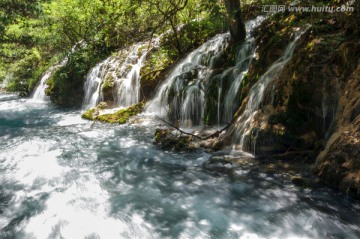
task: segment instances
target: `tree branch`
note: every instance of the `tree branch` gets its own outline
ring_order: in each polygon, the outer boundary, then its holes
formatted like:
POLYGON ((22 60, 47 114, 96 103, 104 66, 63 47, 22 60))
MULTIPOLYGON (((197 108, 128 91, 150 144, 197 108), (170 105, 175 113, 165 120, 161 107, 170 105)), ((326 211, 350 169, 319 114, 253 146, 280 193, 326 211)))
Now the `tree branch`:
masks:
POLYGON ((173 128, 177 130, 183 134, 191 136, 201 140, 206 140, 212 138, 219 137, 220 133, 226 130, 230 127, 232 123, 229 124, 222 129, 220 130, 218 130, 214 133, 210 134, 210 135, 205 137, 201 137, 197 135, 190 133, 188 133, 180 129, 180 128, 169 122, 168 122, 160 117, 158 116, 156 116, 156 118, 173 128))

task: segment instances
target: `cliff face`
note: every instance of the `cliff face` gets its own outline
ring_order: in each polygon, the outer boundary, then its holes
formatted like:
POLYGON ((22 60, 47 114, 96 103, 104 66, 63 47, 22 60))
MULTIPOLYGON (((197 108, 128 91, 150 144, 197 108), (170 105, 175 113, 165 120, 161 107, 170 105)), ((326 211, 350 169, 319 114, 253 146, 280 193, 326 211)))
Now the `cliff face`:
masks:
MULTIPOLYGON (((342 14, 334 15, 313 16, 304 14, 300 15, 275 16, 271 18, 260 27, 257 33, 256 39, 258 47, 257 52, 258 59, 250 68, 247 79, 248 90, 272 63, 283 54, 286 45, 290 39, 290 34, 296 28, 311 24, 310 28, 302 37, 297 44, 294 55, 269 87, 265 89, 264 97, 251 125, 250 133, 244 138, 243 149, 258 155, 283 155, 297 153, 303 158, 316 160, 315 172, 329 185, 346 190, 360 191, 360 120, 359 75, 360 63, 359 59, 360 53, 359 31, 353 22, 360 16, 356 13, 346 15, 342 14)), ((236 133, 236 127, 232 127, 221 139, 225 146, 231 144, 236 133)), ((237 118, 245 111, 246 97, 236 115, 237 118)))

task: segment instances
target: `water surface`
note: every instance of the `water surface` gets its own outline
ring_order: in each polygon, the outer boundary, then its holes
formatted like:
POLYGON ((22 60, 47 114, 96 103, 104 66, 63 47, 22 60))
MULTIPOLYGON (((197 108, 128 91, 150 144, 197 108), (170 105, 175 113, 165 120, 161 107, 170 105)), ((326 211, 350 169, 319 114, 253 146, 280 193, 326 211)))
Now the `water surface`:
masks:
POLYGON ((162 151, 152 144, 155 122, 150 119, 145 119, 137 125, 125 125, 119 126, 89 122, 81 119, 77 110, 65 110, 48 103, 41 103, 2 94, 0 101, 0 239, 13 238, 29 239, 42 238, 88 239, 137 238, 340 238, 360 238, 360 203, 326 188, 311 189, 295 186, 286 172, 270 172, 262 170, 256 162, 248 161, 236 169, 224 164, 229 170, 207 170, 202 166, 212 156, 204 152, 178 153, 162 151))

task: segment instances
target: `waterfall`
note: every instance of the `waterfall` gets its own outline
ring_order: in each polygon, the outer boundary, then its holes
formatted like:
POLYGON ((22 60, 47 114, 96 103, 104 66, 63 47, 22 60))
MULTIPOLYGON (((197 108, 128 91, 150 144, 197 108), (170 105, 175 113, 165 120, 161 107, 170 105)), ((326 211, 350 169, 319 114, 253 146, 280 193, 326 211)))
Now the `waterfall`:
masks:
POLYGON ((6 88, 10 82, 13 77, 13 75, 11 72, 9 75, 8 73, 3 81, 0 86, 0 90, 2 89, 6 89, 6 88))
MULTIPOLYGON (((219 120, 219 124, 224 123, 228 124, 232 121, 235 111, 239 106, 236 101, 243 80, 252 62, 255 57, 255 50, 256 46, 255 44, 255 40, 252 36, 252 31, 262 23, 267 17, 259 16, 253 20, 251 20, 246 22, 246 40, 241 46, 236 58, 236 62, 235 66, 231 68, 221 76, 226 78, 226 75, 231 74, 233 80, 228 90, 225 95, 223 107, 223 118, 219 120)), ((221 105, 221 102, 216 103, 221 105)))
MULTIPOLYGON (((230 35, 227 33, 216 36, 192 52, 182 61, 177 65, 159 89, 155 97, 147 106, 147 112, 158 115, 162 117, 167 117, 172 121, 180 120, 180 126, 185 127, 190 127, 195 125, 199 125, 203 122, 205 110, 207 106, 208 90, 209 86, 209 78, 212 74, 215 62, 227 47, 230 35)), ((260 24, 265 18, 259 17, 246 23, 247 37, 246 42, 241 45, 237 58, 235 66, 225 70, 220 77, 213 77, 210 81, 217 80, 216 85, 217 89, 216 108, 216 115, 213 116, 217 118, 218 125, 224 121, 231 121, 235 107, 234 101, 240 87, 242 79, 249 67, 254 56, 255 48, 254 40, 250 37, 252 30, 260 24), (230 74, 233 80, 229 90, 223 87, 223 79, 230 74), (225 99, 225 103, 221 102, 225 99)))
POLYGON ((89 109, 93 107, 95 107, 98 102, 98 101, 100 94, 101 77, 105 74, 105 71, 102 71, 103 68, 109 64, 111 59, 110 60, 109 58, 104 61, 96 65, 90 72, 87 76, 84 86, 85 96, 83 103, 83 109, 89 109))
POLYGON ((113 89, 113 98, 116 107, 126 107, 140 102, 140 71, 143 64, 148 53, 152 47, 156 47, 159 41, 159 38, 155 38, 151 43, 148 42, 135 44, 128 49, 122 51, 115 56, 111 56, 98 64, 92 69, 88 75, 84 86, 85 96, 83 103, 83 109, 89 109, 96 106, 101 101, 105 99, 101 90, 106 84, 110 84, 113 89))
POLYGON ((125 77, 119 78, 115 81, 115 89, 117 93, 115 100, 115 104, 120 107, 127 107, 140 102, 140 70, 144 63, 146 57, 149 51, 148 47, 149 43, 144 44, 140 44, 136 45, 127 57, 124 64, 121 66, 119 74, 121 75, 125 75, 125 77), (146 48, 146 50, 138 56, 140 48, 146 48), (133 67, 127 72, 127 69, 129 64, 133 67))
POLYGON ((221 102, 222 87, 222 84, 221 84, 218 89, 217 107, 217 120, 219 126, 221 122, 220 110, 221 102))
MULTIPOLYGON (((222 122, 227 123, 231 122, 235 111, 238 106, 239 105, 235 104, 237 95, 241 86, 242 81, 248 70, 255 55, 255 41, 252 37, 242 44, 237 57, 237 64, 222 76, 225 77, 229 74, 233 74, 232 75, 233 80, 225 96, 224 100, 224 104, 223 117, 222 122)), ((219 101, 218 104, 222 104, 219 101)))
POLYGON ((283 68, 289 61, 292 58, 296 44, 302 35, 307 31, 309 27, 302 31, 298 30, 294 35, 294 40, 288 44, 286 48, 283 56, 282 56, 270 66, 268 70, 259 78, 258 82, 254 84, 250 90, 249 97, 247 104, 244 111, 241 116, 237 119, 235 133, 234 132, 233 142, 234 146, 240 143, 240 147, 243 148, 244 139, 250 132, 252 128, 252 124, 257 113, 260 107, 260 105, 264 97, 264 94, 269 85, 274 81, 279 74, 283 68))
POLYGON ((159 89, 155 97, 147 106, 147 112, 150 113, 159 115, 164 117, 168 115, 173 120, 180 120, 180 125, 183 126, 189 127, 200 124, 204 115, 204 104, 205 100, 204 85, 205 82, 209 77, 212 71, 211 67, 214 59, 216 57, 226 48, 229 38, 229 33, 226 33, 217 35, 192 52, 176 66, 159 89))
MULTIPOLYGON (((50 100, 49 96, 48 96, 44 93, 48 86, 46 83, 49 78, 55 73, 55 71, 62 67, 66 65, 68 61, 68 56, 65 56, 60 62, 55 64, 48 69, 42 77, 32 96, 32 99, 38 101, 48 101, 50 100)), ((80 41, 72 47, 69 54, 75 53, 76 49, 86 46, 86 44, 84 41, 80 41)))
POLYGON ((68 60, 68 57, 65 57, 61 62, 54 65, 49 68, 42 77, 32 96, 33 101, 34 100, 41 101, 48 101, 51 99, 45 94, 45 90, 46 90, 48 86, 46 83, 47 81, 55 72, 57 70, 66 64, 68 60))

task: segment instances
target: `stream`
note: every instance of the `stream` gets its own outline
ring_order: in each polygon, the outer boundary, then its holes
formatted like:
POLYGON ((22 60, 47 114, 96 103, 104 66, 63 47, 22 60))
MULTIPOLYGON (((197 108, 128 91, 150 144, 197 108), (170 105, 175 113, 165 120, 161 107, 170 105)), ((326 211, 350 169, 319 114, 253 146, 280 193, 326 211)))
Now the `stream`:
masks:
POLYGON ((203 151, 187 152, 163 151, 153 144, 154 130, 159 123, 144 115, 137 124, 115 125, 88 122, 80 118, 80 111, 63 109, 48 102, 38 102, 8 94, 1 94, 0 102, 0 239, 59 239, 168 238, 212 238, 216 239, 227 238, 360 238, 360 203, 348 196, 323 187, 312 189, 295 185, 284 171, 273 173, 259 169, 259 164, 250 162, 232 169, 232 173, 203 168, 211 155, 203 151))

